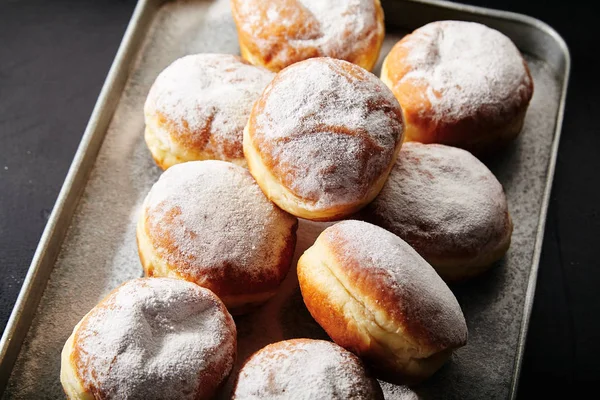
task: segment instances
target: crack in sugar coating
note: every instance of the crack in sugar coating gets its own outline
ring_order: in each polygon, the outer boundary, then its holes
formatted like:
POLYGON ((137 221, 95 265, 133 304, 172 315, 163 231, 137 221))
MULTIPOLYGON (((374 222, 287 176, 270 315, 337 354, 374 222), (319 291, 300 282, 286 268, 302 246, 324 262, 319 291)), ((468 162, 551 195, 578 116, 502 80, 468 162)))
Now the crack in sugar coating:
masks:
POLYGON ((157 118, 160 125, 168 127, 164 133, 162 129, 153 129, 167 148, 171 147, 172 142, 183 144, 188 149, 212 152, 216 158, 225 160, 243 158, 242 143, 242 133, 254 102, 274 76, 272 72, 260 67, 253 66, 237 56, 226 54, 197 54, 183 57, 175 61, 158 76, 151 89, 145 104, 146 119, 157 118))
POLYGON ((254 146, 259 150, 262 160, 286 188, 299 197, 313 203, 315 207, 326 207, 355 202, 365 197, 372 185, 388 168, 401 141, 404 127, 400 107, 390 90, 372 74, 347 62, 325 58, 317 58, 298 63, 282 71, 267 87, 253 109, 249 123, 249 128, 254 146))
POLYGON ((404 239, 422 255, 438 257, 473 257, 482 252, 494 249, 510 232, 511 224, 506 200, 502 186, 488 168, 474 156, 464 150, 448 146, 434 144, 426 145, 409 141, 403 145, 397 161, 384 187, 376 199, 361 212, 368 220, 389 230, 404 239))
POLYGON ((293 339, 272 344, 258 351, 246 362, 240 372, 234 392, 233 399, 239 400, 248 399, 276 399, 347 400, 363 400, 384 399, 376 380, 368 376, 360 360, 353 354, 332 342, 308 339, 293 339))
POLYGON ((277 0, 273 1, 251 0, 233 0, 232 4, 233 14, 244 45, 251 49, 252 53, 257 53, 273 70, 278 70, 298 61, 314 57, 327 56, 354 62, 358 61, 365 51, 378 45, 379 36, 383 34, 383 25, 379 22, 378 9, 374 0, 356 0, 334 1, 310 0, 277 0))
POLYGON ((516 115, 519 109, 530 101, 533 90, 533 83, 526 63, 519 51, 509 38, 497 31, 477 23, 453 21, 442 21, 428 24, 418 29, 400 41, 392 50, 386 61, 388 74, 394 90, 406 112, 416 113, 422 118, 429 118, 435 121, 449 123, 469 117, 473 118, 482 113, 495 124, 500 124, 510 116, 516 115), (417 106, 422 103, 429 107, 417 106))
POLYGON ((296 218, 284 212, 266 198, 247 170, 233 164, 221 161, 199 161, 176 165, 165 172, 149 192, 144 204, 146 219, 147 233, 157 253, 173 268, 187 279, 204 284, 219 284, 218 295, 269 291, 276 287, 286 275, 295 238, 296 218))
POLYGON ((236 334, 234 322, 214 293, 184 281, 158 278, 130 280, 114 291, 85 317, 76 334, 72 357, 84 386, 98 398, 109 399, 135 398, 154 399, 196 399, 199 394, 210 395, 231 370, 235 356, 236 334))

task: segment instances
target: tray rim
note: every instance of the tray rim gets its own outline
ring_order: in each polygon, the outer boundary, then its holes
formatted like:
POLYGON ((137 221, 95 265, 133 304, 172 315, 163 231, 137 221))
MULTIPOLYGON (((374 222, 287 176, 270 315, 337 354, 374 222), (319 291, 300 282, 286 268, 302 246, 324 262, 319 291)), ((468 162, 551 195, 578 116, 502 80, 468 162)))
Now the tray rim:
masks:
MULTIPOLYGON (((39 305, 72 219, 82 191, 94 166, 97 155, 107 131, 102 126, 111 120, 122 91, 118 86, 124 86, 129 76, 132 58, 140 50, 142 40, 138 37, 147 27, 143 19, 151 9, 172 0, 138 0, 101 90, 53 208, 40 239, 0 341, 0 397, 4 392, 15 363, 39 305), (119 91, 119 98, 114 98, 114 91, 119 91), (27 314, 31 317, 25 322, 27 314), (81 187, 75 187, 79 181, 81 187)), ((400 2, 415 3, 524 24, 544 32, 554 40, 561 51, 564 62, 564 70, 560 75, 562 82, 545 185, 543 193, 528 281, 524 300, 523 315, 517 345, 509 395, 511 400, 516 398, 535 292, 550 197, 552 189, 563 122, 571 68, 571 58, 569 48, 560 34, 548 24, 536 18, 519 13, 441 0, 395 0, 400 2)))

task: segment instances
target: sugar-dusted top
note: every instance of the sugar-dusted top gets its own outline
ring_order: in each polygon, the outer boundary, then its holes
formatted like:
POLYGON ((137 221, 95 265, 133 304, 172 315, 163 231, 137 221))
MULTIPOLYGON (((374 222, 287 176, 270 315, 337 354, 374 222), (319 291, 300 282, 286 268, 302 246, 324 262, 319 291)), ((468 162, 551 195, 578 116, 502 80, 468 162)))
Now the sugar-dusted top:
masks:
POLYGON ((233 396, 235 400, 255 399, 338 400, 370 400, 383 399, 380 387, 373 378, 368 377, 364 367, 355 355, 332 342, 308 339, 293 339, 268 345, 251 356, 241 369, 233 396))
POLYGON ((376 307, 386 313, 390 319, 400 326, 405 335, 418 345, 435 352, 464 345, 467 339, 467 327, 461 308, 452 292, 436 272, 416 251, 400 238, 384 229, 366 222, 351 220, 346 220, 325 229, 317 241, 324 240, 335 258, 340 269, 339 273, 344 274, 368 307, 376 307))
POLYGON ((409 141, 403 145, 397 161, 384 187, 377 198, 363 210, 366 218, 403 238, 424 256, 449 257, 473 256, 487 249, 493 250, 510 232, 510 222, 507 203, 502 186, 488 168, 468 151, 435 143, 427 145, 409 141))
POLYGON ((194 284, 183 281, 163 278, 142 278, 127 282, 115 290, 85 317, 76 333, 73 353, 77 372, 85 387, 92 387, 95 398, 110 399, 136 398, 141 399, 194 399, 206 389, 201 387, 203 379, 223 380, 231 370, 236 352, 236 331, 234 322, 222 303, 213 293, 194 284))
POLYGON ((357 202, 365 197, 374 183, 389 167, 393 161, 404 132, 404 124, 400 107, 392 92, 375 76, 362 68, 344 61, 327 58, 314 58, 293 65, 281 71, 267 87, 251 113, 248 129, 253 145, 258 149, 263 161, 282 185, 317 209, 357 202))
POLYGON ((528 104, 533 92, 533 83, 527 65, 519 51, 512 41, 502 33, 478 23, 457 21, 439 21, 425 25, 404 38, 393 48, 388 57, 388 77, 392 80, 393 89, 403 106, 410 101, 403 101, 402 97, 415 95, 407 86, 423 87, 423 91, 418 91, 418 96, 423 96, 431 105, 431 117, 438 120, 453 121, 476 115, 483 109, 492 118, 512 111, 523 104, 528 104))
POLYGON ((334 1, 312 0, 232 0, 233 17, 242 36, 247 35, 252 41, 246 45, 251 46, 253 51, 260 54, 274 70, 278 70, 302 59, 311 57, 326 56, 342 59, 352 62, 364 53, 368 49, 376 45, 379 36, 383 34, 383 18, 377 0, 356 0, 334 1))
POLYGON ((182 163, 169 168, 153 186, 144 203, 147 233, 159 255, 181 274, 195 282, 222 281, 224 276, 228 278, 227 285, 220 288, 220 295, 270 290, 284 278, 289 267, 289 257, 284 251, 292 251, 297 219, 288 214, 269 201, 246 169, 227 162, 211 160, 182 163))
POLYGON ((146 119, 158 116, 169 126, 170 135, 162 140, 180 142, 199 150, 205 149, 212 151, 222 159, 226 159, 243 157, 242 146, 242 133, 253 104, 275 75, 266 69, 251 65, 237 56, 226 54, 196 54, 186 56, 177 60, 160 73, 150 91, 145 104, 146 119))
POLYGON ((422 400, 417 393, 407 386, 399 385, 392 384, 381 380, 382 391, 383 390, 385 398, 389 399, 398 400, 422 400))

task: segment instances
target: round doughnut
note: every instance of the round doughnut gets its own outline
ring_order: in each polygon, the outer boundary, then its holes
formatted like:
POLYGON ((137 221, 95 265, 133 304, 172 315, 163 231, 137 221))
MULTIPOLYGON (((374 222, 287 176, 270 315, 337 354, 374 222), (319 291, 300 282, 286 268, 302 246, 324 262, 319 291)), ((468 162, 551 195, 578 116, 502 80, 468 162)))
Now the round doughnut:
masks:
POLYGON ((113 291, 95 307, 77 324, 62 351, 60 377, 63 388, 69 399, 173 399, 210 399, 230 374, 236 355, 236 328, 233 320, 223 304, 211 291, 185 281, 163 278, 140 278, 125 283, 113 291))
POLYGON ((427 143, 438 143, 461 147, 476 153, 486 153, 504 145, 517 136, 522 128, 526 112, 533 93, 533 82, 527 64, 517 48, 508 37, 497 31, 477 23, 454 21, 438 21, 426 25, 406 36, 395 45, 385 59, 382 67, 381 78, 392 90, 402 106, 406 123, 406 140, 427 143))
POLYGON ((140 258, 147 276, 162 276, 187 280, 214 291, 233 314, 245 313, 273 296, 289 270, 296 240, 297 219, 280 209, 267 199, 246 169, 227 162, 211 160, 190 162, 176 165, 164 172, 149 192, 144 202, 137 226, 137 239, 140 258))
POLYGON ((376 199, 361 211, 361 215, 365 220, 380 226, 402 238, 433 266, 441 277, 448 281, 463 280, 481 273, 506 253, 511 243, 512 224, 505 195, 502 186, 488 168, 474 156, 465 150, 443 145, 410 142, 404 144, 397 161, 384 187, 376 199))
POLYGON ((383 12, 379 0, 356 0, 334 1, 310 0, 231 0, 232 13, 237 27, 240 48, 242 56, 253 64, 266 67, 276 72, 292 64, 309 58, 326 56, 349 61, 371 71, 377 61, 385 33, 383 12))
POLYGON ((175 164, 195 160, 218 159, 232 162, 245 167, 242 145, 242 133, 250 112, 252 105, 273 77, 273 73, 263 68, 254 66, 237 56, 225 54, 195 54, 178 59, 159 74, 148 95, 144 109, 146 127, 145 140, 155 161, 164 170, 175 164))
POLYGON ((298 262, 298 276, 303 299, 310 313, 336 343, 356 354, 377 371, 379 376, 391 382, 410 384, 418 383, 433 374, 450 357, 452 350, 465 345, 467 340, 467 326, 461 309, 452 292, 431 266, 405 242, 397 236, 377 226, 362 221, 348 220, 336 224, 324 230, 311 247, 303 254, 298 262))
POLYGON ((322 340, 302 339, 292 339, 271 344, 253 354, 245 363, 240 371, 232 396, 233 400, 265 399, 326 400, 383 400, 383 394, 378 382, 368 374, 360 360, 353 354, 334 343, 322 340))
POLYGON ((401 109, 390 90, 375 76, 354 64, 330 58, 313 58, 293 65, 280 72, 268 86, 255 104, 244 132, 244 151, 250 171, 268 198, 293 215, 312 220, 335 220, 355 212, 373 199, 383 186, 401 146, 404 126, 401 109))

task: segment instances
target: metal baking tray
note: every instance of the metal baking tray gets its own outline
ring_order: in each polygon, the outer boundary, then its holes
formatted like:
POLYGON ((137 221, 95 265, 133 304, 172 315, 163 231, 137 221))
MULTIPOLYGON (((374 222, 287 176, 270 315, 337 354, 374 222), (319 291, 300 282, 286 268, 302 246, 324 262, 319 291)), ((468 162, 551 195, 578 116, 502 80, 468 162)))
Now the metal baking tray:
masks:
MULTIPOLYGON (((139 0, 133 15, 38 247, 0 344, 0 390, 4 399, 63 398, 59 377, 61 349, 76 322, 109 291, 123 281, 142 275, 135 244, 135 221, 138 209, 148 189, 160 174, 144 144, 142 106, 150 86, 157 74, 172 61, 186 54, 202 52, 238 53, 237 35, 230 13, 228 0, 206 1, 181 1, 139 0)), ((485 161, 504 186, 515 226, 512 245, 506 257, 490 272, 471 282, 452 288, 464 310, 470 333, 468 345, 455 353, 450 361, 433 377, 415 390, 422 398, 498 399, 515 398, 528 323, 532 305, 548 204, 558 147, 570 66, 569 52, 562 38, 549 26, 535 19, 517 14, 434 0, 384 0, 387 34, 380 60, 403 34, 433 20, 450 19, 476 21, 502 31, 512 39, 526 56, 533 74, 535 91, 522 134, 507 150, 485 161)), ((254 314, 237 319, 240 362, 258 347, 271 341, 294 337, 323 337, 324 333, 310 317, 302 302, 293 269, 277 296, 254 314)), ((296 257, 311 244, 324 225, 301 221, 296 257)), ((400 396, 392 384, 382 383, 387 399, 400 396)))

